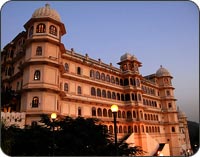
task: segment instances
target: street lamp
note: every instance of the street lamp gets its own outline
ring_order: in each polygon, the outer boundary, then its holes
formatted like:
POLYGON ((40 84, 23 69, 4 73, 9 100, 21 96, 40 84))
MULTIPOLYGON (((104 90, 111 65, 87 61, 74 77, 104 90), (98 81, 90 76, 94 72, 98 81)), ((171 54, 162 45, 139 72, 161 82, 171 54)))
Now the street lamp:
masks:
POLYGON ((51 116, 51 118, 53 122, 53 148, 52 146, 53 152, 52 153, 54 157, 55 145, 55 124, 54 124, 56 117, 57 119, 57 114, 56 113, 52 113, 51 116))
POLYGON ((111 108, 112 114, 113 112, 114 120, 114 130, 115 144, 115 153, 116 157, 118 154, 117 147, 118 149, 117 144, 117 132, 116 119, 118 110, 118 106, 116 105, 112 105, 111 108))
POLYGON ((57 114, 56 113, 52 113, 51 115, 51 119, 53 120, 54 123, 54 120, 57 118, 57 114))

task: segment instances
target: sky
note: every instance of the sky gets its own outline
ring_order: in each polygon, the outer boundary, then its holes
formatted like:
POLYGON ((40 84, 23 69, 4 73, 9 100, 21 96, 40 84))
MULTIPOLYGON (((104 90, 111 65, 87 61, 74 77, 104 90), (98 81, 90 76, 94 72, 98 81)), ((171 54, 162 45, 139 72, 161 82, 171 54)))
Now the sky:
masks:
POLYGON ((104 1, 83 2, 63 1, 11 1, 4 4, 1 9, 1 51, 7 43, 11 42, 18 33, 25 30, 23 26, 31 17, 34 11, 47 3, 60 14, 61 20, 65 25, 67 32, 62 38, 62 42, 66 49, 74 48, 74 51, 83 55, 88 54, 90 58, 96 59, 101 58, 102 62, 109 64, 112 63, 114 67, 119 67, 117 64, 123 54, 127 52, 136 56, 143 66, 140 68, 140 72, 143 76, 155 73, 161 65, 169 71, 173 77, 172 83, 175 88, 175 97, 177 100, 176 104, 181 110, 185 112, 189 120, 199 122, 199 10, 195 3, 188 1, 156 1, 152 2, 144 1, 112 1, 108 2, 104 1))

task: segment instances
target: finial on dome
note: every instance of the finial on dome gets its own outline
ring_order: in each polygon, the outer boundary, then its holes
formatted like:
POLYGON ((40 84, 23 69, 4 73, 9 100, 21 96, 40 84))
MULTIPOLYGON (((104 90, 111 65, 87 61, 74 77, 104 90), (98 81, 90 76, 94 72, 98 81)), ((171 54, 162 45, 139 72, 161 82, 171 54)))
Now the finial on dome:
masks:
POLYGON ((50 4, 46 3, 45 6, 40 8, 36 9, 32 15, 32 18, 44 18, 49 17, 55 20, 60 22, 61 21, 60 16, 57 11, 51 8, 50 9, 50 4))
POLYGON ((163 76, 171 76, 171 75, 167 69, 163 68, 163 66, 161 64, 160 67, 156 72, 156 76, 160 77, 163 76))
POLYGON ((46 3, 45 6, 46 7, 50 8, 50 4, 48 3, 46 3))

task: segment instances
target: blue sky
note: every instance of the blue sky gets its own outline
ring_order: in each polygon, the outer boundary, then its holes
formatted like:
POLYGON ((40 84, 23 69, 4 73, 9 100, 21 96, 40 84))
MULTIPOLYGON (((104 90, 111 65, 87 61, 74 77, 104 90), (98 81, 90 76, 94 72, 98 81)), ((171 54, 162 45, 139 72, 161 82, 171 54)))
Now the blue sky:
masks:
POLYGON ((24 30, 23 26, 31 17, 36 8, 42 7, 48 2, 53 9, 57 10, 61 17, 62 22, 66 25, 67 34, 63 36, 62 41, 67 50, 73 48, 76 52, 85 55, 87 52, 90 58, 96 59, 101 58, 102 61, 108 64, 111 62, 114 66, 118 67, 117 63, 119 62, 120 58, 124 53, 128 52, 135 55, 144 65, 139 69, 143 76, 154 73, 159 69, 160 65, 168 69, 174 78, 172 82, 175 88, 175 97, 179 100, 175 103, 187 114, 189 120, 199 121, 199 11, 197 7, 194 3, 187 1, 183 2, 179 1, 173 2, 166 1, 150 2, 145 1, 139 2, 130 1, 102 2, 98 1, 90 2, 44 1, 36 1, 32 2, 26 1, 17 2, 12 1, 5 3, 1 9, 1 49, 16 36, 20 32, 24 30))

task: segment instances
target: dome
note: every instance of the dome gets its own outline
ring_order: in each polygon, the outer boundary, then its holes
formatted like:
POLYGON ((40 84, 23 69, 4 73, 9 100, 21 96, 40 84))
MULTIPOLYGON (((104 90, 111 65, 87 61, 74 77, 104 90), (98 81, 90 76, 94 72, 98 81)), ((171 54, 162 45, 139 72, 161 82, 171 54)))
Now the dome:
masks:
POLYGON ((130 53, 126 53, 120 57, 121 62, 122 61, 127 60, 137 60, 137 58, 133 55, 130 54, 130 53))
POLYGON ((45 4, 45 6, 40 8, 36 9, 32 15, 32 18, 38 18, 49 17, 55 20, 60 22, 61 21, 60 19, 60 15, 57 13, 58 12, 53 9, 49 7, 51 6, 49 4, 45 4))
POLYGON ((185 113, 181 111, 178 112, 178 117, 186 117, 185 113))
POLYGON ((164 68, 161 66, 160 67, 157 71, 156 74, 157 77, 167 76, 171 76, 171 75, 168 70, 164 68))

